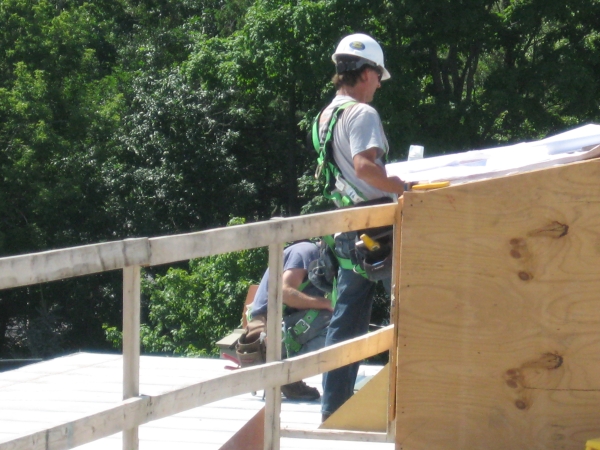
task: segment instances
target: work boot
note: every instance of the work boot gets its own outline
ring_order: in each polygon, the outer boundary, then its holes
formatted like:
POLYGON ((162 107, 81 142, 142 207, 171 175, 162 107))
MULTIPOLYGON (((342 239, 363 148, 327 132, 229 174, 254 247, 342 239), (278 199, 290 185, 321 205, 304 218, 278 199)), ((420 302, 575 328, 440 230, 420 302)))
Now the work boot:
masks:
POLYGON ((309 386, 303 381, 296 382, 281 386, 281 392, 287 399, 292 400, 300 400, 311 401, 319 399, 320 395, 319 391, 315 388, 309 386))

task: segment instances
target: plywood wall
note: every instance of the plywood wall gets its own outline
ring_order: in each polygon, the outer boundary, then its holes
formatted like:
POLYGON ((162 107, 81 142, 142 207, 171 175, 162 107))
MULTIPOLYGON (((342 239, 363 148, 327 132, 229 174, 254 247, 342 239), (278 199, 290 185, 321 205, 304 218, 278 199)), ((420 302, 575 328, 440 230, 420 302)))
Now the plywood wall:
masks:
POLYGON ((399 317, 396 448, 405 450, 436 449, 452 450, 483 449, 489 450, 548 449, 582 450, 588 438, 600 437, 600 160, 592 161, 427 192, 406 194, 403 214, 399 317))

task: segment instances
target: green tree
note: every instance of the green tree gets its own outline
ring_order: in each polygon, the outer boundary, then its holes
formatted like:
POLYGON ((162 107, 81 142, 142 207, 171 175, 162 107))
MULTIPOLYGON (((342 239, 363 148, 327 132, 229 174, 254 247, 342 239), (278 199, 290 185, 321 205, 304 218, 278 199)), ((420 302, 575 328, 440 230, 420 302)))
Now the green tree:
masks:
POLYGON ((157 79, 152 76, 138 76, 132 83, 132 107, 123 120, 118 144, 114 147, 103 174, 106 185, 111 185, 111 204, 108 210, 119 213, 124 227, 118 235, 146 236, 199 230, 224 225, 233 212, 244 211, 247 203, 254 201, 254 187, 241 176, 238 160, 230 152, 231 142, 237 140, 237 132, 217 123, 219 112, 219 94, 190 86, 177 68, 157 79))
MULTIPOLYGON (((0 255, 9 255, 98 241, 112 236, 111 219, 101 212, 103 202, 100 169, 110 147, 122 105, 122 99, 117 88, 118 78, 110 69, 116 51, 110 44, 110 27, 95 5, 64 2, 61 8, 47 1, 4 0, 0 6, 0 99, 0 249, 0 255)), ((58 348, 73 348, 73 341, 92 342, 86 328, 79 326, 79 320, 105 314, 96 307, 105 300, 113 308, 110 298, 93 298, 76 291, 81 280, 0 292, 0 352, 24 356, 28 354, 48 355, 58 348)), ((98 285, 87 286, 87 293, 104 290, 98 285)))
POLYGON ((273 214, 293 215, 299 213, 304 200, 299 198, 298 179, 312 163, 315 156, 306 149, 308 121, 323 103, 323 98, 330 90, 328 84, 331 68, 327 61, 338 29, 331 28, 336 21, 334 2, 259 0, 248 9, 241 29, 230 36, 212 38, 202 34, 198 35, 191 56, 184 69, 191 82, 205 90, 222 92, 222 109, 228 118, 227 125, 239 133, 238 143, 230 149, 246 170, 241 175, 255 186, 257 198, 263 201, 262 210, 257 211, 259 217, 268 217, 273 214))
POLYGON ((595 0, 568 0, 557 4, 538 0, 469 0, 448 2, 443 0, 424 3, 412 0, 385 3, 388 13, 380 16, 381 35, 393 77, 383 89, 387 94, 384 99, 377 99, 396 157, 404 158, 410 143, 423 143, 429 155, 491 146, 527 139, 537 139, 572 126, 598 118, 598 25, 599 3, 595 0))

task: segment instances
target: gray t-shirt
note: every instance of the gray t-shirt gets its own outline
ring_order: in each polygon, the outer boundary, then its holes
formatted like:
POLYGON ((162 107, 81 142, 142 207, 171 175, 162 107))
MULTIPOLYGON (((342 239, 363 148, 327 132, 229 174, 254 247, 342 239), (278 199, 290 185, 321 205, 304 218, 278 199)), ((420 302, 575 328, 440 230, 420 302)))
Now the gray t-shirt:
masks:
MULTIPOLYGON (((319 248, 315 243, 303 241, 292 245, 286 248, 284 251, 283 272, 290 269, 303 269, 307 271, 310 263, 319 258, 319 248)), ((268 287, 269 269, 267 269, 260 283, 251 306, 251 313, 253 316, 262 315, 266 315, 267 311, 268 297, 268 287)), ((320 290, 310 283, 301 291, 308 295, 313 296, 324 296, 324 292, 320 290)), ((291 312, 286 309, 286 313, 291 312)))
MULTIPOLYGON (((375 188, 356 176, 353 161, 354 156, 371 148, 377 147, 380 151, 377 156, 376 163, 385 169, 384 158, 388 151, 388 144, 379 115, 375 109, 366 103, 357 103, 344 110, 334 128, 333 143, 333 153, 334 159, 343 177, 360 191, 367 201, 383 197, 389 197, 396 200, 396 195, 375 188)), ((321 114, 320 121, 320 131, 322 138, 326 132, 326 127, 333 112, 337 107, 351 101, 356 101, 351 96, 337 95, 321 114)))

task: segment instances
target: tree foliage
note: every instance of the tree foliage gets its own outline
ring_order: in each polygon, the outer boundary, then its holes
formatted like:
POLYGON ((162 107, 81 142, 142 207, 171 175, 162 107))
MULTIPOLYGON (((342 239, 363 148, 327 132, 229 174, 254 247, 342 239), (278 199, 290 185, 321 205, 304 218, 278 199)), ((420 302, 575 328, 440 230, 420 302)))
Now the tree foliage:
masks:
MULTIPOLYGON (((188 232, 225 225, 231 217, 247 217, 250 221, 328 209, 314 184, 315 157, 305 144, 311 118, 333 98, 331 54, 343 34, 365 31, 381 42, 392 78, 383 84, 373 103, 384 120, 393 160, 405 159, 409 144, 424 144, 427 156, 543 137, 578 125, 599 120, 600 58, 600 0, 432 0, 428 2, 409 0, 130 0, 85 2, 81 0, 0 0, 0 256, 4 256, 114 239, 188 232)), ((49 355, 80 348, 106 347, 101 324, 117 332, 120 312, 120 278, 117 273, 0 292, 0 355, 49 355)), ((236 265, 225 257, 193 262, 191 268, 147 271, 148 322, 144 330, 146 350, 183 353, 210 352, 209 346, 223 331, 216 325, 206 326, 208 335, 194 330, 203 314, 222 315, 224 323, 231 327, 237 300, 233 279, 249 280, 262 255, 250 252, 236 265)))

